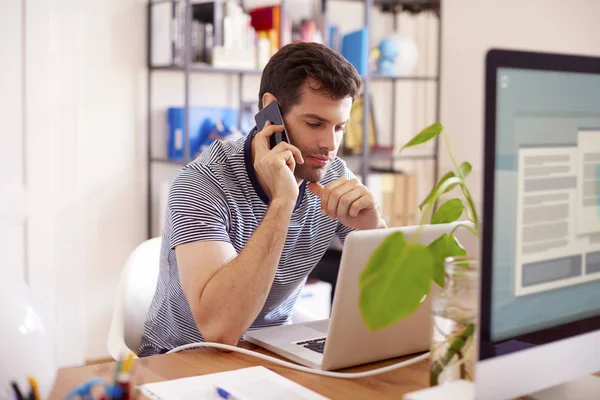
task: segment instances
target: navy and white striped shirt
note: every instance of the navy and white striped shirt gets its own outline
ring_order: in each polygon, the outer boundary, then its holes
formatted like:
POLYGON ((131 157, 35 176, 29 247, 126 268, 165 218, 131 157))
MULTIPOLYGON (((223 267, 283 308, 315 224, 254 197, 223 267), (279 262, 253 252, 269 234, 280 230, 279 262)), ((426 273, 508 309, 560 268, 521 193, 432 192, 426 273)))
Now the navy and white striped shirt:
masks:
MULTIPOLYGON (((238 253, 242 250, 266 214, 269 200, 259 184, 253 166, 251 155, 251 142, 255 130, 245 138, 227 142, 216 141, 195 160, 182 169, 172 184, 168 200, 160 263, 160 271, 156 291, 146 319, 141 345, 137 352, 141 356, 153 355, 186 344, 204 340, 196 325, 180 282, 175 247, 182 244, 197 241, 223 241, 231 243, 238 253)), ((346 236, 353 229, 320 214, 320 199, 308 189, 305 182, 300 185, 299 197, 292 215, 287 236, 271 290, 262 309, 249 329, 256 329, 290 323, 293 308, 308 275, 322 257, 336 234, 342 244, 346 236)), ((343 161, 336 157, 320 184, 326 185, 342 176, 349 178, 355 177, 343 161)))

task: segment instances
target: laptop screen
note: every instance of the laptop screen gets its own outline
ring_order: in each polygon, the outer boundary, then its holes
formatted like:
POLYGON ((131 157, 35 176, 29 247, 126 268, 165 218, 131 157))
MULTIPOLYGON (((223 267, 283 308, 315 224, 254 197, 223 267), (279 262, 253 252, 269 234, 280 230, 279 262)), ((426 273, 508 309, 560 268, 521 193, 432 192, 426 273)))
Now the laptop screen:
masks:
MULTIPOLYGON (((484 214, 484 221, 491 218, 492 255, 490 277, 491 282, 489 326, 489 339, 495 343, 546 329, 600 316, 600 73, 575 72, 539 69, 512 66, 495 68, 494 137, 493 155, 493 214, 484 214)), ((486 180, 492 175, 486 170, 486 180)), ((486 169, 492 165, 487 160, 486 169)))

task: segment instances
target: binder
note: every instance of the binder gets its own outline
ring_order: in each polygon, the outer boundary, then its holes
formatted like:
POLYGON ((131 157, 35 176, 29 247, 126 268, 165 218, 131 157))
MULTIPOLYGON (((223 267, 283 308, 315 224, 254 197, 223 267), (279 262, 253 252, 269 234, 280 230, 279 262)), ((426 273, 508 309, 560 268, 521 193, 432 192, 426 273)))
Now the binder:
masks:
MULTIPOLYGON (((216 139, 214 133, 214 127, 216 123, 223 124, 227 131, 240 130, 237 128, 238 114, 238 110, 233 108, 205 107, 189 107, 189 159, 192 160, 195 158, 216 139)), ((184 161, 185 148, 184 128, 185 114, 183 107, 169 107, 167 111, 168 136, 167 141, 167 156, 170 160, 179 161, 184 161)))

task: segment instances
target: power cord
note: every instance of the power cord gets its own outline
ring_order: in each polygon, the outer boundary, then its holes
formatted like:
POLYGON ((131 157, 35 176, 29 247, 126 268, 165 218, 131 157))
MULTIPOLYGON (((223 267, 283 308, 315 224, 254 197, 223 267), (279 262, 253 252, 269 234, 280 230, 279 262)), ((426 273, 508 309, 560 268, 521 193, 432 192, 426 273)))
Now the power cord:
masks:
POLYGON ((248 355, 286 367, 304 372, 330 377, 346 379, 351 379, 362 378, 384 373, 397 369, 415 364, 429 358, 429 352, 423 354, 402 362, 368 371, 351 373, 343 373, 319 370, 303 366, 269 356, 253 351, 225 344, 209 342, 198 342, 184 345, 175 348, 167 352, 167 354, 175 353, 193 348, 206 347, 228 350, 248 355))

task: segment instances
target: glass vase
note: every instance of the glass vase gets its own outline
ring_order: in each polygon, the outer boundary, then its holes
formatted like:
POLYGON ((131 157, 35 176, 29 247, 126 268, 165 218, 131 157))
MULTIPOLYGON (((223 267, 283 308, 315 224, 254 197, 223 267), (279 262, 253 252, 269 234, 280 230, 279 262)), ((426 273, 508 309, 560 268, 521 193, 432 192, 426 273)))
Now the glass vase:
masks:
POLYGON ((462 257, 448 257, 445 261, 445 280, 443 288, 434 293, 432 300, 433 330, 430 357, 430 385, 434 386, 458 379, 473 380, 476 353, 474 337, 477 318, 477 306, 479 279, 479 262, 474 258, 466 256, 462 257))

